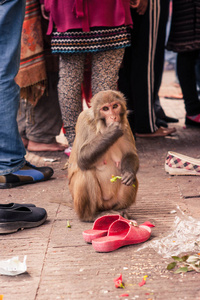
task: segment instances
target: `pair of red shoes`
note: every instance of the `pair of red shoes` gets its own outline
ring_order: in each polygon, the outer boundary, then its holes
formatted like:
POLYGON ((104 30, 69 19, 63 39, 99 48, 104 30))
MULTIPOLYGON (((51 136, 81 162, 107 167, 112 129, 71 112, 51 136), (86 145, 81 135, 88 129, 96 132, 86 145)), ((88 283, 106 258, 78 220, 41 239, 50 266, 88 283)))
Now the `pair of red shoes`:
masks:
POLYGON ((92 229, 83 232, 83 236, 84 240, 88 243, 92 243, 93 248, 98 252, 109 252, 117 249, 123 246, 140 243, 145 241, 149 239, 151 235, 151 227, 156 227, 148 221, 138 226, 136 221, 132 220, 128 220, 119 215, 107 215, 99 218, 94 222, 92 229))

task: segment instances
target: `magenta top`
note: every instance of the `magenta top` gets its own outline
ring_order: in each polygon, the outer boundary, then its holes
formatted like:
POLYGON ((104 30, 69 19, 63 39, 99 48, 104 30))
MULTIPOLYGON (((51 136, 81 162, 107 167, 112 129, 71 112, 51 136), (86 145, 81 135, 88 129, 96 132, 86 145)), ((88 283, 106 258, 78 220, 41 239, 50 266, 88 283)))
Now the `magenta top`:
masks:
POLYGON ((58 32, 64 32, 70 29, 81 29, 84 31, 90 31, 90 27, 114 27, 124 25, 132 26, 132 20, 130 10, 130 0, 40 0, 41 3, 44 3, 45 9, 49 14, 49 24, 47 34, 51 34, 54 24, 58 32))

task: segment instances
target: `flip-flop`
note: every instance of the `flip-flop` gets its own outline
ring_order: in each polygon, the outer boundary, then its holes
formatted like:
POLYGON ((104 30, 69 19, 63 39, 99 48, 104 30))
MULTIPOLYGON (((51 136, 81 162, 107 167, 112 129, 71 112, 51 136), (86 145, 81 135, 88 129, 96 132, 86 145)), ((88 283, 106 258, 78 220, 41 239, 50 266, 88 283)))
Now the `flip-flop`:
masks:
POLYGON ((126 220, 128 223, 128 220, 127 220, 120 215, 105 215, 95 220, 94 225, 93 223, 93 228, 85 231, 83 232, 83 236, 84 240, 88 243, 92 243, 92 240, 102 237, 107 235, 110 225, 115 221, 120 219, 122 220, 126 220))
POLYGON ((123 246, 141 243, 149 239, 151 235, 151 228, 149 227, 155 227, 154 225, 149 222, 146 222, 138 226, 133 222, 131 221, 128 222, 123 220, 117 220, 110 225, 107 236, 106 236, 99 238, 93 240, 92 243, 93 248, 98 252, 109 252, 117 249, 123 246))

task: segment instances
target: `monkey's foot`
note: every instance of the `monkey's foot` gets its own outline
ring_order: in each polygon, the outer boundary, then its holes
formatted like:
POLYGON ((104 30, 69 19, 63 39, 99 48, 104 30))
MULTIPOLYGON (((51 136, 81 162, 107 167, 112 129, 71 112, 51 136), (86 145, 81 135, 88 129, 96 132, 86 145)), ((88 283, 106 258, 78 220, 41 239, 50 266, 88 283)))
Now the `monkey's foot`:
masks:
POLYGON ((145 134, 141 133, 136 133, 134 134, 138 137, 162 137, 170 135, 175 132, 176 132, 176 128, 168 128, 160 127, 153 133, 145 133, 147 134, 143 133, 145 134))
POLYGON ((118 213, 123 217, 126 219, 129 219, 127 220, 131 219, 131 218, 130 214, 129 214, 127 209, 121 209, 123 210, 119 210, 118 213))
POLYGON ((67 146, 56 142, 47 144, 45 143, 40 143, 34 142, 29 140, 27 148, 28 151, 38 151, 36 152, 42 151, 46 151, 44 152, 51 151, 63 151, 66 147, 67 146))

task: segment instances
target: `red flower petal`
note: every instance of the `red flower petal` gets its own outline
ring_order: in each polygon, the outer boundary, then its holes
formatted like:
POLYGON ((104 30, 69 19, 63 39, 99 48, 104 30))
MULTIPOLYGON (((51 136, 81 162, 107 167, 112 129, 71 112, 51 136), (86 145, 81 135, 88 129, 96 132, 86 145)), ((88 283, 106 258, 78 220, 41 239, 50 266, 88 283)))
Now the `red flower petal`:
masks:
POLYGON ((124 286, 122 280, 122 275, 121 273, 119 277, 114 279, 116 289, 117 288, 124 288, 124 286))
POLYGON ((140 287, 144 285, 146 282, 147 281, 143 279, 139 284, 140 287))
POLYGON ((122 281, 122 274, 120 274, 120 276, 114 279, 114 282, 118 281, 122 281))

